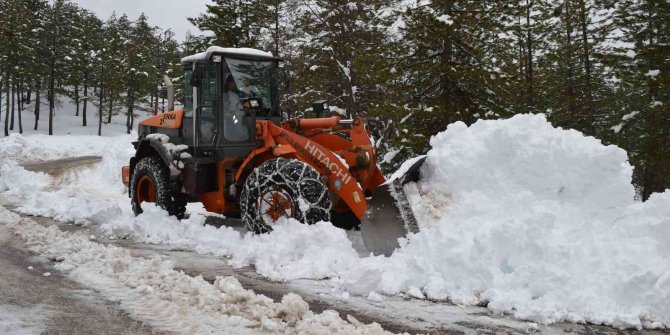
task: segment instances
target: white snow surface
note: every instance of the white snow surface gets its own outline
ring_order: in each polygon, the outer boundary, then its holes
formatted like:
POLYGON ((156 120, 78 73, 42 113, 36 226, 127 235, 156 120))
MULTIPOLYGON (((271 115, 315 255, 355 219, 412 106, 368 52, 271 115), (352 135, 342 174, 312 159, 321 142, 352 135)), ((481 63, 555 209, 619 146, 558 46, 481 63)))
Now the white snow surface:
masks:
POLYGON ((654 70, 649 70, 645 75, 654 78, 652 77, 656 77, 660 74, 660 70, 656 69, 652 69, 654 70))
POLYGON ((81 136, 54 136, 38 135, 24 136, 13 134, 0 140, 0 194, 10 202, 19 206, 16 210, 28 214, 52 217, 63 222, 73 222, 78 224, 101 223, 103 219, 121 214, 123 208, 130 208, 125 193, 125 188, 121 182, 120 168, 127 164, 129 157, 135 153, 131 143, 133 135, 123 135, 115 137, 81 136), (93 167, 66 173, 59 181, 59 185, 55 186, 56 180, 43 173, 26 171, 18 163, 88 155, 102 156, 102 162, 93 167))
MULTIPOLYGON (((158 331, 188 334, 256 334, 261 333, 288 334, 388 334, 376 323, 365 325, 350 317, 353 322, 343 320, 337 312, 329 310, 319 314, 312 313, 307 303, 297 294, 287 293, 279 302, 245 289, 234 277, 217 277, 214 283, 210 284, 201 277, 192 277, 174 270, 170 262, 157 257, 149 259, 134 257, 126 250, 113 246, 107 246, 90 241, 85 235, 65 233, 55 226, 44 227, 29 219, 22 219, 0 206, 0 222, 10 227, 23 239, 30 250, 51 259, 61 260, 54 267, 68 274, 69 278, 95 290, 110 300, 119 301, 121 307, 134 319, 146 322, 158 331)), ((10 326, 16 323, 10 319, 8 323, 0 322, 1 329, 14 330, 10 326)))
POLYGON ((142 204, 143 213, 137 217, 120 216, 103 224, 101 229, 119 238, 131 238, 151 243, 173 245, 203 253, 229 257, 231 265, 238 267, 254 264, 257 272, 273 280, 280 281, 298 279, 320 279, 332 277, 352 267, 358 258, 344 230, 336 228, 329 223, 321 222, 311 226, 304 225, 292 219, 278 224, 271 234, 256 235, 251 233, 242 234, 232 228, 226 227, 217 228, 204 224, 205 217, 197 214, 180 221, 173 217, 169 217, 165 211, 151 204, 142 204))
POLYGON ((541 115, 519 115, 507 120, 481 120, 469 127, 462 123, 453 124, 432 139, 420 183, 406 185, 407 191, 422 204, 415 208, 423 230, 402 241, 402 247, 390 257, 359 257, 344 233, 326 223, 305 226, 290 220, 278 226, 273 233, 260 236, 244 235, 230 228, 206 226, 198 210, 187 220, 176 221, 154 206, 146 206, 143 215, 133 217, 128 199, 120 180, 120 169, 132 154, 129 137, 107 138, 102 164, 82 171, 58 184, 49 176, 23 170, 15 161, 22 155, 33 155, 43 145, 59 146, 59 152, 76 155, 91 154, 90 143, 52 136, 53 144, 34 142, 32 136, 20 150, 3 150, 8 144, 21 142, 20 137, 0 140, 0 196, 16 200, 24 213, 61 217, 65 220, 98 223, 108 234, 148 242, 174 245, 193 250, 227 257, 233 266, 255 265, 257 272, 274 280, 313 279, 331 279, 322 283, 351 294, 378 298, 382 295, 402 295, 418 299, 446 300, 463 305, 485 305, 494 312, 508 313, 518 318, 546 324, 563 321, 607 324, 622 328, 661 328, 670 326, 670 247, 666 242, 670 235, 670 192, 654 195, 645 203, 634 201, 634 190, 631 184, 632 167, 628 164, 626 152, 575 131, 555 128, 541 115), (39 198, 52 200, 38 204, 39 198))
POLYGON ((184 56, 181 60, 182 63, 189 62, 202 59, 207 55, 216 52, 234 54, 248 56, 273 57, 273 53, 269 52, 251 48, 227 48, 215 46, 210 46, 206 51, 185 57, 184 56))
POLYGON ((341 276, 347 285, 361 292, 373 291, 389 294, 407 293, 414 296, 418 289, 430 299, 449 300, 458 304, 473 305, 485 303, 493 311, 510 313, 519 318, 544 323, 567 321, 612 325, 616 327, 653 328, 670 326, 670 250, 667 240, 670 235, 670 192, 655 195, 645 203, 635 202, 631 180, 632 170, 625 151, 615 146, 605 146, 599 141, 575 131, 554 128, 540 115, 519 115, 505 121, 479 121, 470 127, 460 122, 450 125, 447 130, 433 137, 418 188, 425 206, 414 208, 424 211, 418 218, 431 218, 422 222, 422 232, 410 237, 408 243, 389 258, 376 257, 364 259, 348 273, 341 276))

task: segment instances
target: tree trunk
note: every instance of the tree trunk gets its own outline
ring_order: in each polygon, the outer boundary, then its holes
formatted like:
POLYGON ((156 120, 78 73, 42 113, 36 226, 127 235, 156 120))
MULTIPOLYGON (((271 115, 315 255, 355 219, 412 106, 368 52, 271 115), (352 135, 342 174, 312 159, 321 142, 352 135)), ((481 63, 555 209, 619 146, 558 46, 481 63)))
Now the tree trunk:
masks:
POLYGON ((131 129, 130 118, 131 120, 131 115, 133 111, 133 104, 134 106, 133 97, 133 93, 129 91, 127 95, 128 100, 127 109, 127 114, 126 123, 127 133, 129 134, 131 129))
POLYGON ((22 124, 22 114, 23 104, 22 99, 21 84, 17 83, 16 91, 17 93, 17 107, 18 117, 19 133, 21 134, 23 133, 22 124))
POLYGON ((48 89, 49 91, 48 95, 49 99, 49 110, 48 131, 49 135, 53 135, 53 121, 55 102, 55 58, 52 57, 50 63, 49 87, 48 89))
POLYGON ((76 108, 76 112, 75 116, 79 116, 80 104, 79 90, 79 86, 75 84, 74 88, 75 98, 76 108))
POLYGON ((591 83, 591 73, 592 71, 590 61, 590 53, 588 41, 587 24, 587 10, 584 0, 580 0, 580 14, 582 33, 583 54, 585 71, 585 91, 586 95, 587 123, 585 130, 587 135, 595 136, 595 121, 593 103, 593 97, 591 83))
POLYGON ((155 116, 158 112, 158 93, 157 91, 155 97, 154 102, 154 106, 153 104, 154 108, 153 108, 154 110, 154 114, 155 116))
POLYGON ((576 117, 575 91, 573 81, 572 56, 572 24, 570 16, 570 9, 568 6, 569 2, 565 1, 566 31, 566 46, 567 54, 566 58, 567 68, 566 88, 568 108, 567 112, 569 123, 566 125, 574 129, 576 117))
POLYGON ((274 28, 275 32, 274 41, 274 47, 275 57, 279 57, 279 9, 281 1, 277 0, 275 1, 274 2, 275 6, 274 11, 275 26, 274 28))
POLYGON ((7 86, 12 90, 10 97, 11 95, 11 116, 9 129, 12 130, 14 130, 15 113, 15 87, 11 87, 13 86, 11 84, 7 86))
POLYGON ((99 113, 98 132, 98 136, 101 136, 101 132, 104 107, 103 109, 104 101, 104 91, 102 87, 102 85, 99 89, 99 100, 100 98, 99 108, 98 115, 99 113))
POLYGON ((132 129, 132 116, 131 116, 133 112, 133 102, 129 103, 127 117, 127 134, 131 134, 130 133, 132 129))
POLYGON ((534 86, 533 82, 534 78, 533 69, 533 43, 530 22, 530 17, 531 9, 533 5, 533 1, 526 0, 526 20, 527 50, 527 66, 526 70, 527 92, 527 103, 530 110, 534 105, 534 86))
POLYGON ((5 78, 4 77, 0 77, 0 122, 2 122, 2 102, 3 104, 2 98, 3 82, 1 81, 5 78))
POLYGON ((5 113, 4 132, 5 136, 9 135, 8 123, 9 119, 9 111, 10 89, 9 76, 9 72, 10 71, 6 70, 5 75, 6 99, 5 104, 6 104, 5 113))
POLYGON ((156 115, 158 111, 153 109, 154 103, 154 92, 152 91, 150 95, 150 100, 149 107, 153 115, 156 115))
POLYGON ((29 89, 27 93, 27 95, 26 100, 25 98, 27 104, 30 104, 31 102, 31 95, 32 91, 29 89))
POLYGON ((87 126, 87 114, 88 94, 88 90, 87 75, 85 72, 84 79, 84 89, 83 87, 84 103, 82 109, 82 126, 87 126))
POLYGON ((127 134, 131 133, 134 122, 133 114, 134 110, 134 93, 129 93, 129 100, 127 118, 127 134))
POLYGON ((35 109, 34 114, 35 112, 35 119, 34 130, 38 130, 38 124, 40 113, 40 95, 41 81, 39 78, 36 82, 36 88, 35 105, 35 109))
POLYGON ((109 112, 107 122, 107 124, 110 124, 112 122, 113 110, 113 102, 114 98, 112 94, 110 92, 109 97, 109 112))

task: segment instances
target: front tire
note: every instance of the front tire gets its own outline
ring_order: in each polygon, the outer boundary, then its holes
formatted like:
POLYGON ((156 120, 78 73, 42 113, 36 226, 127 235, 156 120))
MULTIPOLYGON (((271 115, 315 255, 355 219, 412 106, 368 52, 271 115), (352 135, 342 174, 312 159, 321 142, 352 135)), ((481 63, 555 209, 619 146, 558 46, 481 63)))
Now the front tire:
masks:
POLYGON ((163 162, 161 158, 157 156, 149 156, 141 159, 136 165, 132 174, 130 185, 130 191, 131 203, 134 214, 138 215, 142 213, 141 202, 150 202, 155 203, 162 208, 167 211, 169 215, 174 216, 181 220, 184 217, 186 205, 186 200, 181 191, 180 183, 176 181, 171 181, 168 167, 163 162))
POLYGON ((276 224, 283 218, 293 218, 303 223, 312 224, 321 221, 329 221, 330 217, 331 201, 328 188, 321 179, 319 173, 306 163, 297 160, 281 158, 277 158, 265 162, 253 171, 246 180, 242 191, 240 204, 243 219, 248 230, 257 233, 263 233, 272 231, 272 226, 276 224))

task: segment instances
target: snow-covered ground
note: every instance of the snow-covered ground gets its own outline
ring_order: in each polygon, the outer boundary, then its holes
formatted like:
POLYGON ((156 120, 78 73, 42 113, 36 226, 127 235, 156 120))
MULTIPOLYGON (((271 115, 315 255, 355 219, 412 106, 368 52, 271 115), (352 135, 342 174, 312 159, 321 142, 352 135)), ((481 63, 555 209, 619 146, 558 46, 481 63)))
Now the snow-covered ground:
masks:
POLYGON ((647 203, 634 202, 634 190, 630 183, 632 171, 624 151, 573 131, 553 128, 542 116, 522 115, 503 121, 481 121, 469 127, 457 123, 432 139, 421 182, 406 187, 419 200, 414 207, 423 231, 409 237, 392 257, 358 255, 345 233, 324 222, 310 227, 288 221, 270 234, 255 236, 229 228, 204 225, 203 209, 198 205, 189 205, 190 219, 177 221, 155 207, 147 206, 144 214, 134 218, 120 179, 120 169, 132 154, 131 136, 117 136, 98 141, 96 137, 11 136, 0 141, 0 196, 15 203, 19 212, 52 217, 81 224, 97 224, 110 236, 171 245, 228 258, 234 266, 254 265, 257 272, 271 279, 289 281, 300 279, 318 280, 343 296, 362 296, 375 301, 391 295, 451 302, 464 305, 486 305, 491 311, 545 324, 564 321, 603 324, 624 328, 669 328, 670 322, 670 249, 665 241, 670 237, 670 193, 656 194, 647 203), (48 175, 24 170, 17 162, 43 158, 47 151, 49 158, 99 154, 104 158, 100 165, 65 176, 58 184, 48 175))

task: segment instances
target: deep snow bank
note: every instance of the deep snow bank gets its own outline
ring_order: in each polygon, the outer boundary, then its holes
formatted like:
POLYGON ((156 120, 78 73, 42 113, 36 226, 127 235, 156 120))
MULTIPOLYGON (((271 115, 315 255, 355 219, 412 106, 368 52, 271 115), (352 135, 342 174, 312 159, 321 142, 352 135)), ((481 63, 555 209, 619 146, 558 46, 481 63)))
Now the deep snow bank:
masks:
POLYGON ((387 259, 378 257, 365 259, 343 276, 344 282, 362 293, 373 290, 389 294, 405 292, 413 296, 471 305, 485 303, 491 310, 511 313, 517 317, 547 323, 562 321, 603 323, 621 327, 658 327, 670 325, 670 230, 670 193, 658 194, 645 203, 635 203, 631 180, 632 170, 625 151, 615 146, 604 146, 597 140, 575 131, 554 128, 540 115, 519 115, 507 120, 478 122, 469 127, 461 123, 453 124, 431 139, 432 148, 422 169, 422 179, 418 185, 408 185, 407 189, 417 201, 414 207, 423 230, 409 239, 409 243, 387 259))

